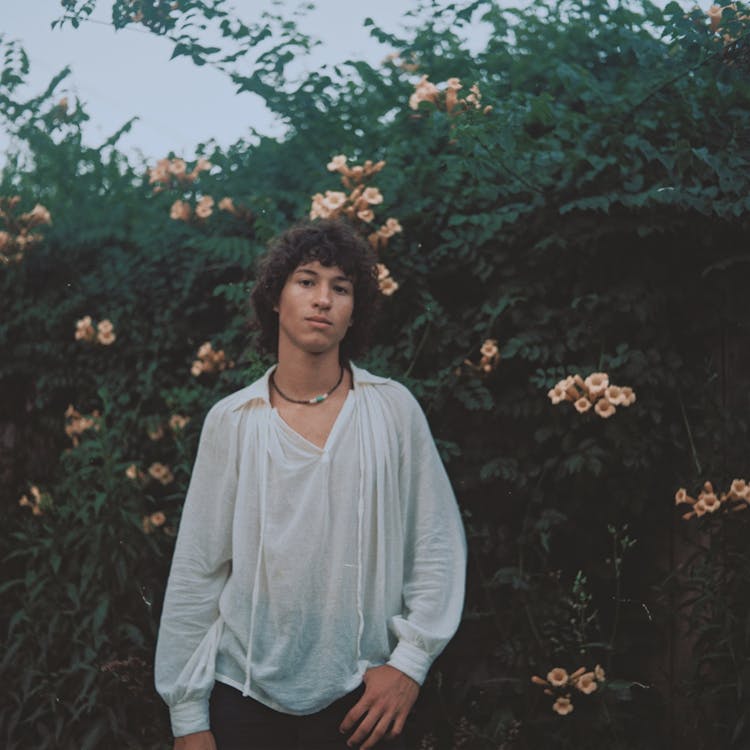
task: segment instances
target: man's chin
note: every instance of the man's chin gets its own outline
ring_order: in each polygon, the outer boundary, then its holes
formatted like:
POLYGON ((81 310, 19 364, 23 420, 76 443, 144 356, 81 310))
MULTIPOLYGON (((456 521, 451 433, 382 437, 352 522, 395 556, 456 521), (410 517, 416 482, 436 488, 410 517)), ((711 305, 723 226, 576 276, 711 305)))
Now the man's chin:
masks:
POLYGON ((328 354, 332 351, 337 351, 339 347, 339 343, 332 345, 330 343, 317 345, 312 344, 305 347, 305 351, 309 354, 315 356, 320 356, 328 354))

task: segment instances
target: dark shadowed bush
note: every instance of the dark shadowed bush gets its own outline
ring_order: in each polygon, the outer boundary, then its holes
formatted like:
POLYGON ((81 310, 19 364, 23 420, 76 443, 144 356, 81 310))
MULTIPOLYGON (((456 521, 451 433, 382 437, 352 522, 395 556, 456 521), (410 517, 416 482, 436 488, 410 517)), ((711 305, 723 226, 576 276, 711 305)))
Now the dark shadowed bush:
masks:
MULTIPOLYGON (((40 236, 0 269, 0 420, 8 458, 2 462, 5 651, 0 662, 0 735, 7 748, 168 747, 166 712, 152 689, 152 651, 171 550, 203 416, 213 401, 255 379, 266 366, 247 318, 255 259, 273 235, 310 211, 312 194, 353 189, 325 166, 338 154, 351 166, 384 159, 387 165, 367 180, 385 199, 354 224, 368 237, 392 216, 404 230, 379 240, 380 259, 399 287, 385 299, 375 347, 361 364, 407 383, 425 408, 458 496, 470 541, 468 592, 463 626, 428 678, 410 730, 414 748, 585 748, 746 747, 750 683, 750 513, 736 492, 715 512, 682 520, 690 506, 673 507, 679 487, 695 498, 709 479, 719 497, 737 477, 750 480, 749 324, 750 66, 744 5, 726 9, 715 30, 702 11, 631 3, 613 6, 597 1, 537 4, 534 11, 501 10, 490 2, 425 5, 430 13, 410 31, 371 30, 398 54, 377 69, 357 60, 292 85, 284 76, 285 54, 309 43, 289 25, 277 50, 258 55, 252 76, 232 67, 231 46, 258 52, 263 28, 237 26, 222 2, 211 4, 226 29, 226 52, 215 53, 188 28, 175 52, 225 69, 241 89, 260 93, 289 126, 286 138, 202 150, 214 166, 187 180, 175 160, 150 173, 117 154, 117 136, 99 149, 81 145, 79 105, 59 106, 58 84, 30 104, 15 101, 26 66, 18 48, 6 44, 0 106, 23 146, 2 171, 0 197, 21 196, 18 205, 5 204, 3 253, 12 257, 27 213, 39 202, 52 216, 32 229, 40 236), (550 400, 547 392, 568 375, 598 373, 635 391, 636 401, 607 418, 550 400), (577 684, 532 684, 556 668, 592 671, 600 664, 606 676, 589 695, 577 684), (88 316, 113 322, 114 342, 75 340, 76 322, 88 316), (491 28, 485 49, 470 55, 461 35, 473 16, 491 28), (73 429, 96 410, 100 416, 73 441, 65 432, 68 404, 82 416, 67 419, 73 429), (551 707, 567 694, 574 710, 563 716, 551 707), (421 102, 408 103, 422 75, 421 102), (32 484, 43 494, 36 515, 32 484)), ((158 34, 177 27, 186 16, 154 3, 141 22, 158 34)), ((125 0, 116 0, 114 21, 132 24, 125 0)))

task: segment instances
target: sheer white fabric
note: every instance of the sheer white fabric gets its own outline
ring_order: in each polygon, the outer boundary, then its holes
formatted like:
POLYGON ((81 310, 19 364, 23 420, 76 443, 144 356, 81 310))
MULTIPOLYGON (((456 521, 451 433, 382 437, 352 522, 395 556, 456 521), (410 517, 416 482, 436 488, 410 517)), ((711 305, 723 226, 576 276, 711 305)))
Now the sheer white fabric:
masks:
POLYGON ((352 366, 354 388, 348 395, 324 448, 318 448, 294 431, 269 404, 268 375, 217 403, 207 415, 185 504, 163 610, 156 655, 156 687, 169 706, 175 736, 208 729, 208 700, 215 679, 233 686, 274 709, 294 715, 317 712, 359 685, 367 668, 388 662, 420 683, 458 626, 463 602, 466 549, 462 525, 454 497, 421 409, 405 387, 352 366))

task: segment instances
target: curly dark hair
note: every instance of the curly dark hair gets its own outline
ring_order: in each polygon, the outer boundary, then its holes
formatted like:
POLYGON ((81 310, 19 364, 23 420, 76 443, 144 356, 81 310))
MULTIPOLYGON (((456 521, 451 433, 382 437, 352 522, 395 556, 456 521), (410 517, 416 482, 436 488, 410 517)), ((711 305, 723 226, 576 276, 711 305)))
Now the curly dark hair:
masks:
POLYGON ((260 334, 260 344, 268 352, 278 354, 279 314, 273 309, 278 303, 282 289, 290 275, 302 264, 316 260, 326 267, 338 266, 352 280, 354 288, 352 324, 340 345, 339 353, 342 364, 364 353, 369 343, 380 299, 376 265, 377 258, 367 242, 346 221, 326 219, 297 224, 284 232, 271 242, 269 249, 259 262, 256 282, 251 297, 260 334))

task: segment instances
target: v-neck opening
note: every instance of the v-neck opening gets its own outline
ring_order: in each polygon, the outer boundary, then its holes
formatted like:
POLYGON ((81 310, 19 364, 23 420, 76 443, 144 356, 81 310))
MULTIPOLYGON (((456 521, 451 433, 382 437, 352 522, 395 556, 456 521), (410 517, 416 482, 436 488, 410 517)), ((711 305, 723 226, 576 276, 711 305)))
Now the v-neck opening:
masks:
POLYGON ((322 447, 316 444, 301 434, 285 420, 279 411, 276 407, 272 407, 272 412, 279 421, 280 425, 294 438, 321 455, 328 453, 330 448, 333 444, 336 436, 340 430, 346 418, 346 413, 350 411, 352 407, 350 403, 354 401, 354 390, 350 389, 347 394, 346 398, 338 413, 322 447))

